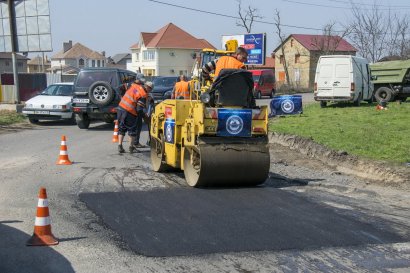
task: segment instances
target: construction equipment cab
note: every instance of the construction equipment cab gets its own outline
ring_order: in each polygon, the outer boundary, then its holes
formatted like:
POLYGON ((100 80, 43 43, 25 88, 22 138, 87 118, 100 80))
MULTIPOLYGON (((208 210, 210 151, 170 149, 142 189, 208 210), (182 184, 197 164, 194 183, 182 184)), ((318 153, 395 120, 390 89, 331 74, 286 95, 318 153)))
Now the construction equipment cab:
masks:
POLYGON ((370 103, 373 99, 373 84, 371 83, 371 79, 368 61, 364 58, 348 55, 324 55, 319 58, 316 70, 314 88, 314 99, 320 102, 321 107, 325 107, 328 102, 353 102, 357 107, 364 100, 370 103))

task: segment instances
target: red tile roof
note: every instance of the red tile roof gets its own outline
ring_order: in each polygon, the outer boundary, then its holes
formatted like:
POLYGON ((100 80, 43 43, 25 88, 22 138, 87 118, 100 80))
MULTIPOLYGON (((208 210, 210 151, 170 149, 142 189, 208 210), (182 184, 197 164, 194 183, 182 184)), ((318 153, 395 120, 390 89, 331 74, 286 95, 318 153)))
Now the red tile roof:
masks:
MULTIPOLYGON (((146 47, 155 48, 173 48, 192 49, 196 49, 211 48, 215 49, 215 47, 207 41, 203 39, 198 39, 193 36, 175 25, 170 23, 158 30, 157 32, 153 33, 142 32, 141 37, 142 41, 146 47)), ((137 45, 134 45, 130 48, 140 48, 135 46, 137 45)))
POLYGON ((275 59, 271 57, 266 57, 265 60, 265 65, 263 66, 270 67, 274 68, 275 66, 275 59))
POLYGON ((293 37, 307 49, 311 51, 323 50, 323 45, 329 45, 329 48, 333 48, 337 46, 334 51, 352 51, 356 52, 358 50, 352 46, 352 45, 342 38, 338 36, 317 35, 297 34, 291 34, 288 39, 291 37, 293 37))
POLYGON ((92 50, 85 46, 79 43, 75 43, 70 49, 65 52, 62 50, 57 53, 53 56, 52 55, 51 59, 75 59, 81 56, 92 59, 98 59, 103 60, 106 58, 102 54, 92 50))

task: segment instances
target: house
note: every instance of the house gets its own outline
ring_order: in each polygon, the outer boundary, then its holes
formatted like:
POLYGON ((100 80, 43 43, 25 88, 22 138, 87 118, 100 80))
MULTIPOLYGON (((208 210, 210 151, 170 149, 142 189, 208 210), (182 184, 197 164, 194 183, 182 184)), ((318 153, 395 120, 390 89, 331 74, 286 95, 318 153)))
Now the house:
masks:
POLYGON ((132 58, 130 53, 120 53, 118 54, 117 54, 112 57, 108 57, 107 60, 107 67, 112 67, 124 69, 127 69, 127 66, 130 66, 132 58))
MULTIPOLYGON (((12 53, 6 53, 0 52, 0 73, 4 73, 6 72, 13 73, 12 53)), ((17 66, 17 71, 20 72, 27 72, 27 63, 29 59, 26 57, 22 55, 16 54, 17 66)))
POLYGON ((33 73, 44 72, 49 71, 51 67, 51 63, 47 56, 44 57, 44 58, 40 56, 35 56, 37 57, 33 58, 27 62, 27 72, 29 73, 33 73))
POLYGON ((79 43, 73 45, 71 40, 68 42, 63 43, 63 50, 51 57, 51 73, 76 74, 81 68, 88 67, 106 67, 106 61, 105 52, 100 53, 92 50, 85 46, 79 43))
POLYGON ((190 34, 173 24, 170 23, 153 33, 141 32, 139 42, 131 46, 132 60, 129 70, 142 73, 146 76, 175 76, 183 74, 188 75, 191 71, 197 56, 203 48, 210 48, 215 49, 215 47, 205 40, 196 38, 190 34))
POLYGON ((283 43, 274 50, 275 62, 275 69, 276 85, 278 89, 285 84, 291 85, 289 87, 299 90, 313 90, 316 67, 318 60, 321 55, 356 55, 357 50, 349 43, 341 37, 337 36, 321 35, 291 34, 285 39, 283 43), (288 82, 287 79, 285 65, 287 66, 288 76, 288 82))

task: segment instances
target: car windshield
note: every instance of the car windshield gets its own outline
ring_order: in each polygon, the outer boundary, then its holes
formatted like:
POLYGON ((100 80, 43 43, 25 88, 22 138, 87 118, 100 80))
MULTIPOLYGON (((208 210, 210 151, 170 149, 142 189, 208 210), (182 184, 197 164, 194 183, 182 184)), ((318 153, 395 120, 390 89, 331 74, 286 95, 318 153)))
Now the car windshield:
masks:
POLYGON ((103 81, 107 82, 111 84, 116 84, 112 81, 115 79, 115 72, 107 71, 83 71, 79 73, 76 84, 77 87, 90 87, 94 82, 99 81, 103 81))
POLYGON ((156 78, 153 80, 154 88, 157 87, 171 87, 175 84, 176 80, 176 77, 170 77, 168 78, 156 78))
POLYGON ((73 85, 62 85, 55 84, 48 86, 41 94, 41 95, 58 96, 72 96, 73 94, 73 85))
POLYGON ((255 82, 259 82, 260 76, 261 75, 253 75, 253 81, 255 82))

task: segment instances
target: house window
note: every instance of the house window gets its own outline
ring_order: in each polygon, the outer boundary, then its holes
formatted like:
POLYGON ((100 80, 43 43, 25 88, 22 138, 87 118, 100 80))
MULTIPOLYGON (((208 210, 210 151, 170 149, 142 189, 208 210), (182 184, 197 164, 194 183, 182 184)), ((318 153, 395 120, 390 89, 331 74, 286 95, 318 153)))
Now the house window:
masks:
POLYGON ((280 64, 284 64, 285 60, 284 59, 284 55, 280 55, 280 64))
POLYGON ((136 53, 135 55, 135 59, 138 63, 139 59, 139 53, 136 53))
POLYGON ((5 61, 5 66, 10 66, 10 62, 9 61, 5 61))
POLYGON ((84 67, 84 63, 85 63, 84 59, 79 59, 79 67, 84 67))
POLYGON ((147 50, 143 51, 143 60, 146 61, 150 61, 155 60, 155 51, 153 50, 147 50))
POLYGON ((102 63, 102 67, 105 67, 105 61, 103 60, 100 62, 102 63))
POLYGON ((17 65, 19 67, 23 67, 23 63, 22 62, 18 62, 17 65))
POLYGON ((95 60, 92 60, 92 67, 95 67, 95 60))
POLYGON ((180 70, 179 73, 179 75, 185 75, 186 76, 188 72, 187 70, 180 70))
POLYGON ((295 63, 300 63, 300 54, 296 54, 295 57, 295 63))
POLYGON ((295 46, 294 45, 294 40, 292 38, 290 42, 291 42, 291 47, 295 46))
POLYGON ((100 63, 101 64, 99 59, 98 61, 97 59, 97 67, 100 67, 100 63))

